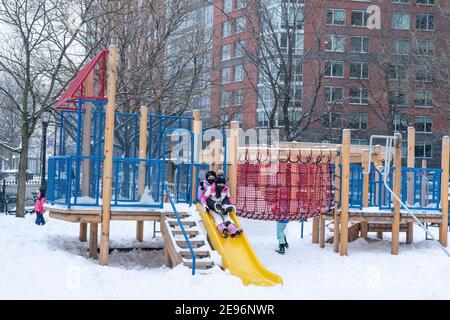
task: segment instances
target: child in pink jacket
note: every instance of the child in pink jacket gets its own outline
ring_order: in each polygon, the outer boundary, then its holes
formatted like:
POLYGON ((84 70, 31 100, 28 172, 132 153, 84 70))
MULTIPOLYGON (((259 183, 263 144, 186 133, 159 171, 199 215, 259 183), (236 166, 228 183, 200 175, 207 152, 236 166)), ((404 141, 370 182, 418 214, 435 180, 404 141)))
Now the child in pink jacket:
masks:
POLYGON ((230 234, 233 238, 242 233, 242 229, 235 225, 233 221, 230 217, 230 213, 236 209, 234 205, 235 203, 234 199, 231 197, 229 189, 226 185, 225 178, 218 176, 215 183, 208 187, 202 197, 202 203, 203 209, 208 211, 210 215, 214 218, 217 228, 224 238, 227 238, 230 234))
POLYGON ((41 187, 38 192, 38 197, 35 204, 34 209, 34 211, 36 215, 36 219, 35 223, 38 225, 45 225, 44 212, 43 206, 46 202, 45 193, 45 189, 41 187))

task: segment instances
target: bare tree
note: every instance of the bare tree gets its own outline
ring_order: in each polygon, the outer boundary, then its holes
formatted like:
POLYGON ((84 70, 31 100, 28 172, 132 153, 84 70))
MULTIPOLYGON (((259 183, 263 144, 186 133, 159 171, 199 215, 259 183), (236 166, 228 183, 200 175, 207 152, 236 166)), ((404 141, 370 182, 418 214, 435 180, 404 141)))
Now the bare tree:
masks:
POLYGON ((68 84, 75 71, 85 62, 86 54, 81 48, 81 36, 85 30, 86 23, 93 18, 91 11, 94 0, 0 0, 0 23, 2 30, 0 41, 0 76, 3 81, 0 84, 0 98, 10 104, 14 114, 20 117, 20 142, 15 145, 11 145, 4 141, 0 142, 1 146, 20 155, 16 217, 24 217, 24 208, 26 174, 30 139, 43 112, 51 109, 57 99, 68 84))
POLYGON ((325 21, 321 18, 321 11, 317 10, 317 5, 305 7, 303 0, 287 1, 263 1, 252 1, 247 11, 247 27, 253 39, 250 44, 246 46, 247 60, 256 66, 259 76, 251 83, 258 96, 258 109, 263 109, 266 115, 269 128, 282 127, 284 132, 284 139, 289 140, 296 139, 313 122, 321 118, 324 111, 319 106, 319 95, 323 85, 322 81, 326 68, 326 64, 316 59, 313 68, 308 68, 309 75, 314 82, 309 89, 307 94, 303 94, 303 64, 309 60, 309 54, 322 46, 325 21), (308 15, 310 26, 314 31, 314 42, 308 50, 304 50, 304 41, 305 15, 308 15))

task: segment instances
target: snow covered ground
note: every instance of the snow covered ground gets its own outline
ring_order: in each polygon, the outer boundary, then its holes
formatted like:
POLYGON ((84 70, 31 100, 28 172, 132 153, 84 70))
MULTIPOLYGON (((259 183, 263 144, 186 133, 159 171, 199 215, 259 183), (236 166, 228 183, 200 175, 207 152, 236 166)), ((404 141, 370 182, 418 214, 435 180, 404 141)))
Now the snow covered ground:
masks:
MULTIPOLYGON (((50 219, 45 227, 38 227, 33 223, 34 215, 21 219, 0 215, 0 299, 246 299, 450 299, 450 260, 430 241, 426 241, 423 230, 416 229, 414 245, 401 244, 399 256, 390 255, 389 235, 385 235, 386 241, 374 241, 369 243, 361 239, 349 245, 349 257, 341 257, 333 252, 330 244, 323 250, 311 243, 311 224, 305 224, 305 238, 300 240, 300 223, 290 223, 287 232, 290 248, 285 256, 280 256, 273 251, 276 246, 275 223, 258 221, 242 220, 244 228, 260 259, 267 268, 283 277, 284 285, 270 288, 244 287, 239 279, 221 270, 209 275, 191 276, 191 271, 182 265, 172 270, 163 266, 163 251, 112 252, 110 266, 102 267, 88 258, 87 244, 78 242, 78 225, 50 219)), ((135 224, 126 222, 113 222, 111 229, 111 247, 125 247, 140 246, 134 240, 135 224)), ((161 247, 162 239, 152 240, 152 223, 145 223, 146 237, 144 246, 161 247)))

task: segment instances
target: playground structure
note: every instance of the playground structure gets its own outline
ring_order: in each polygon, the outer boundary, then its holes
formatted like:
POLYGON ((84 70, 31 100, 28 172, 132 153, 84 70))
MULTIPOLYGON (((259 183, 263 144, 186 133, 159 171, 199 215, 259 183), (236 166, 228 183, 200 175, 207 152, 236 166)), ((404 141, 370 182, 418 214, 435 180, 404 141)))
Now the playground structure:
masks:
MULTIPOLYGON (((147 107, 141 107, 140 114, 115 112, 117 50, 114 46, 100 54, 80 71, 57 105, 61 113, 59 155, 49 159, 48 202, 45 208, 53 218, 80 224, 80 241, 87 241, 89 224, 89 256, 97 259, 99 224, 101 228, 99 264, 108 265, 110 226, 111 221, 136 221, 136 240, 144 242, 144 221, 159 222, 164 240, 165 262, 170 267, 181 263, 191 268, 194 275, 197 268, 208 270, 214 266, 211 251, 216 250, 222 257, 222 265, 248 284, 268 286, 281 283, 283 279, 264 268, 252 248, 245 233, 236 239, 223 239, 218 233, 210 216, 198 207, 202 223, 188 213, 177 210, 177 204, 193 205, 198 184, 207 169, 222 169, 228 178, 231 193, 238 200, 237 211, 231 216, 239 226, 238 216, 254 219, 302 221, 313 218, 312 242, 325 246, 325 220, 334 221, 334 250, 342 255, 348 255, 348 241, 360 236, 367 238, 367 232, 392 232, 392 254, 399 252, 399 232, 407 231, 407 242, 412 243, 414 218, 400 208, 400 203, 383 184, 384 170, 390 162, 390 148, 383 146, 350 146, 350 130, 343 130, 343 143, 339 145, 292 142, 282 142, 268 146, 239 146, 239 125, 233 121, 228 131, 215 130, 213 139, 207 138, 209 132, 203 131, 199 111, 194 112, 194 117, 149 115, 147 107), (181 142, 178 132, 187 132, 187 155, 182 150, 182 161, 174 162, 174 144, 181 142), (104 82, 107 74, 108 81, 106 97, 104 82), (364 174, 369 168, 369 163, 374 163, 369 174, 364 174)), ((421 222, 440 224, 440 243, 447 246, 448 204, 448 188, 448 182, 449 138, 443 137, 442 169, 414 168, 414 135, 411 127, 408 132, 408 167, 401 169, 401 133, 395 136, 393 167, 387 179, 395 194, 409 204, 409 208, 421 222)))

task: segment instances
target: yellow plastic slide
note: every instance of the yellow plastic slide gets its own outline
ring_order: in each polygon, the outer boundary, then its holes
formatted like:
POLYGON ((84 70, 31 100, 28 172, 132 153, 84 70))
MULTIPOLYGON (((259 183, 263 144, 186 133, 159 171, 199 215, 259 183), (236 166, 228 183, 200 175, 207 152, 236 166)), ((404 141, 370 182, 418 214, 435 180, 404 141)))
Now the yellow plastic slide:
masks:
MULTIPOLYGON (((282 278, 266 269, 261 263, 257 257, 253 249, 250 245, 244 231, 242 234, 235 238, 228 237, 226 239, 221 236, 217 229, 213 219, 209 214, 203 211, 201 205, 197 205, 197 207, 210 240, 213 247, 222 257, 222 264, 224 269, 229 269, 232 274, 242 279, 244 285, 271 286, 282 284, 282 278)), ((241 227, 234 212, 231 217, 237 226, 241 227)))

